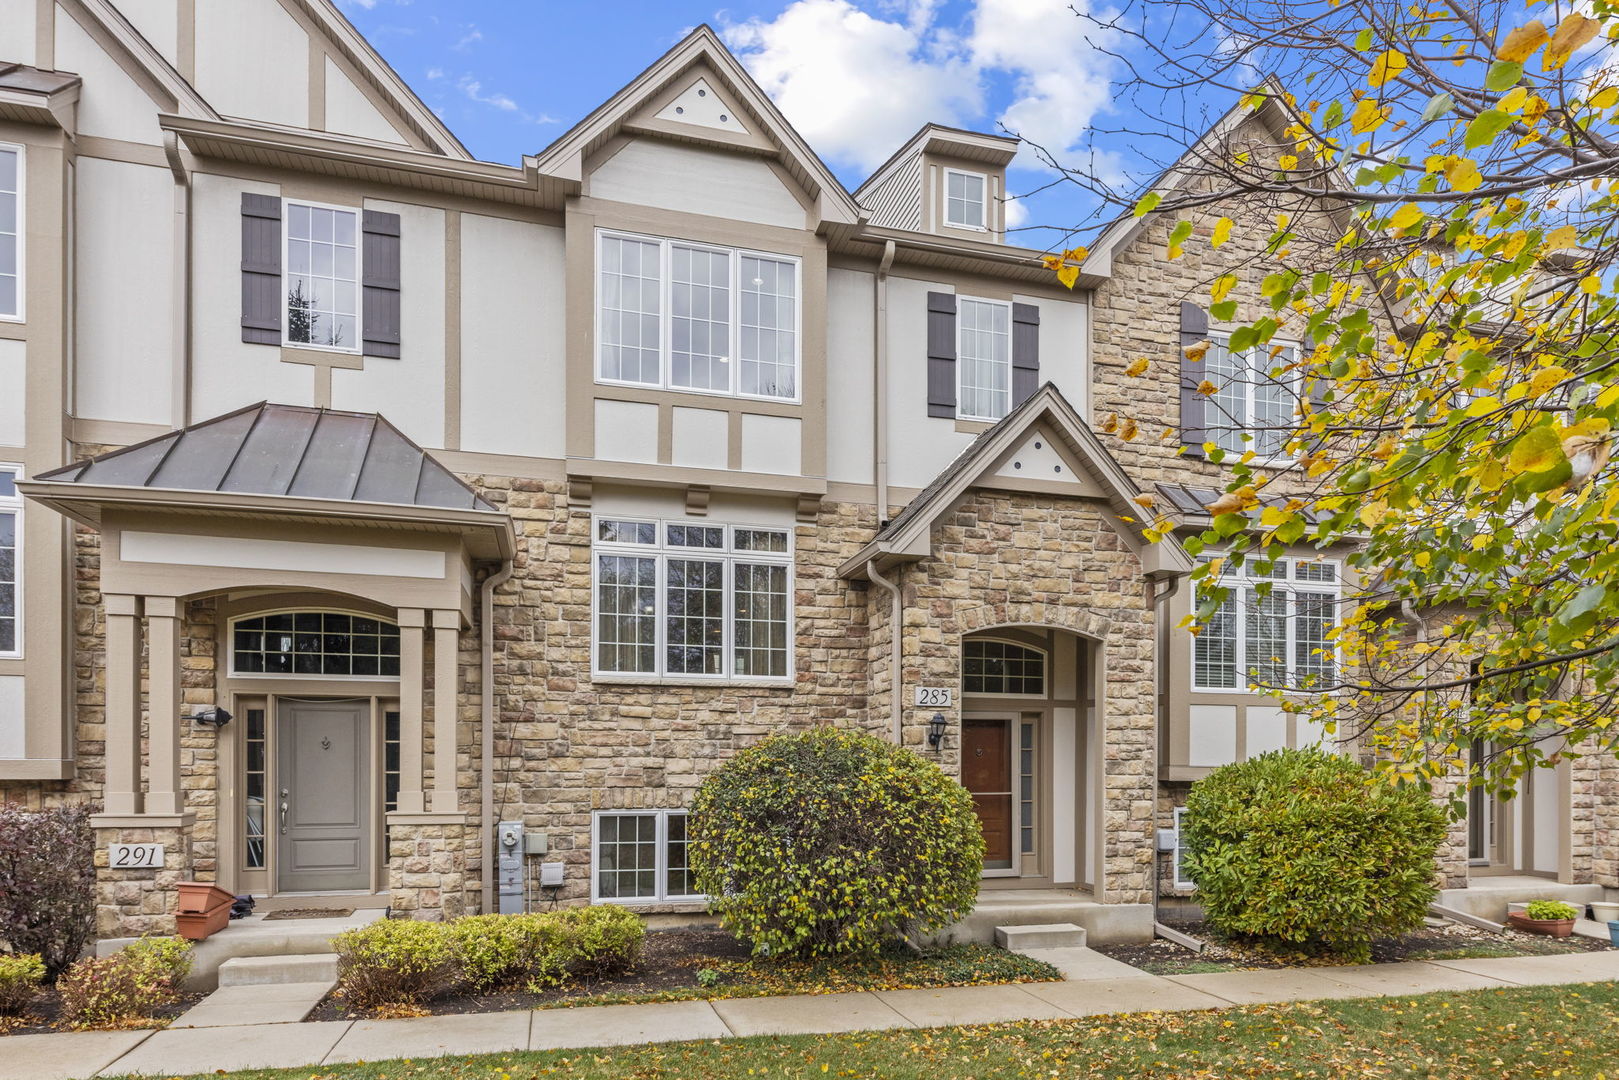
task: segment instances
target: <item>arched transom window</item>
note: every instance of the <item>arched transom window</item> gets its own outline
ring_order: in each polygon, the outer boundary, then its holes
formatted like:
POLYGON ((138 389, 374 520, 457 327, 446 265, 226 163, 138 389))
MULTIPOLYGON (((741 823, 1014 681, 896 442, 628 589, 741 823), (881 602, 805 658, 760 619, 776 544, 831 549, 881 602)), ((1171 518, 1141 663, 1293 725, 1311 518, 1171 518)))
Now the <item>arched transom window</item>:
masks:
POLYGON ((1043 651, 999 639, 979 638, 965 640, 963 648, 963 693, 970 695, 1044 695, 1047 658, 1043 651))
POLYGON ((398 677, 400 636, 397 624, 372 616, 339 612, 303 611, 268 614, 238 619, 232 625, 232 671, 238 674, 398 677))

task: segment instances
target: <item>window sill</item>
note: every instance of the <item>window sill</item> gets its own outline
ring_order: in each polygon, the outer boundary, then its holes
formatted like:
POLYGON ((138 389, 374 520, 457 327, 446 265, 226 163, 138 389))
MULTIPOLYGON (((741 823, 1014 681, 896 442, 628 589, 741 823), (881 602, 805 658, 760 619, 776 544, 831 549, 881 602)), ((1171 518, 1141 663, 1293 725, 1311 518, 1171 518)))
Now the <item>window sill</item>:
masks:
POLYGON ((592 674, 591 682, 598 685, 668 687, 699 687, 732 689, 749 688, 776 689, 793 689, 795 682, 792 678, 752 679, 722 679, 669 676, 661 677, 636 674, 592 674))

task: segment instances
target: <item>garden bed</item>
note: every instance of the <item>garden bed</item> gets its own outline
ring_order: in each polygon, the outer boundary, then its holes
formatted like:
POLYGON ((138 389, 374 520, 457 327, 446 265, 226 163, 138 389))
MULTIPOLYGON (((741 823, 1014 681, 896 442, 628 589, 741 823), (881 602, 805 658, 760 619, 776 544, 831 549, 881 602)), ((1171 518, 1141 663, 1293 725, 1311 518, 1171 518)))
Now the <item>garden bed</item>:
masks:
MULTIPOLYGON (((650 930, 638 962, 627 972, 580 981, 541 993, 517 992, 451 995, 429 1000, 423 1006, 387 1015, 453 1014, 625 1003, 975 985, 1061 980, 1060 972, 1044 962, 984 945, 959 945, 918 953, 899 945, 870 960, 799 961, 752 958, 729 932, 713 928, 650 930)), ((356 1013, 334 992, 310 1015, 309 1020, 349 1019, 356 1013)))
MULTIPOLYGON (((1099 952, 1154 974, 1169 975, 1257 969, 1338 966, 1344 962, 1338 957, 1301 950, 1281 951, 1220 934, 1204 921, 1175 924, 1177 928, 1207 943, 1201 954, 1164 939, 1141 943, 1104 944, 1093 946, 1099 952)), ((1561 939, 1509 930, 1499 933, 1453 924, 1425 928, 1397 937, 1375 939, 1372 945, 1372 963, 1544 955, 1607 950, 1608 943, 1577 936, 1561 939)))
MULTIPOLYGON (((75 1031, 60 1019, 61 1001, 58 991, 52 986, 39 988, 25 1014, 17 1017, 0 1017, 0 1036, 75 1031)), ((155 1009, 152 1019, 130 1024, 128 1029, 161 1028, 199 1002, 207 994, 200 992, 182 995, 176 1002, 155 1009)))

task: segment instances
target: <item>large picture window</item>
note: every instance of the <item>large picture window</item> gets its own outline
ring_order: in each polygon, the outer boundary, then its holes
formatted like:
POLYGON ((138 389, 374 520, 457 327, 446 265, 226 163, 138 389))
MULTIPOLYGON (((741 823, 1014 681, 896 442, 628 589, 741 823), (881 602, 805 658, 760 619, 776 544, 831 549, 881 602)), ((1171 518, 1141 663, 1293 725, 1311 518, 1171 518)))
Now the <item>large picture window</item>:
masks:
POLYGON ((1244 690, 1254 685, 1305 690, 1323 688, 1336 681, 1338 653, 1333 639, 1341 600, 1340 565, 1336 561, 1295 558, 1278 559, 1268 577, 1261 577, 1258 565, 1251 562, 1241 567, 1224 566, 1220 580, 1228 594, 1219 609, 1205 621, 1194 640, 1194 690, 1244 690), (1270 581, 1269 595, 1260 595, 1259 582, 1270 581))
POLYGON ((359 215, 357 211, 288 201, 286 205, 286 343, 351 352, 361 351, 359 291, 360 273, 359 215))
POLYGON ((595 570, 594 655, 597 674, 709 679, 790 679, 791 553, 788 529, 599 518, 595 522, 595 570))
POLYGON ((19 319, 22 315, 23 250, 23 155, 21 147, 0 145, 0 318, 19 319))
POLYGON ((1006 416, 1011 407, 1011 306, 1008 302, 963 298, 958 301, 957 329, 958 417, 967 420, 996 421, 1006 416))
POLYGON ((677 240, 603 232, 598 235, 597 320, 598 353, 597 376, 600 381, 703 393, 797 401, 799 389, 801 275, 798 259, 677 240))
POLYGON ((0 465, 0 657, 18 657, 22 654, 21 609, 21 529, 22 501, 16 487, 16 480, 21 475, 19 467, 0 465))
POLYGON ((1212 337, 1205 358, 1207 377, 1217 388, 1206 411, 1206 426, 1209 440, 1226 450, 1241 453, 1251 450, 1260 458, 1280 458, 1286 444, 1296 427, 1300 382, 1298 374, 1287 370, 1297 362, 1297 347, 1264 345, 1237 354, 1229 350, 1226 338, 1212 337))
POLYGON ((231 635, 231 671, 238 675, 348 676, 398 678, 400 633, 397 625, 377 617, 337 612, 303 611, 277 613, 234 620, 231 635))
POLYGON ((688 866, 687 817, 683 809, 628 812, 597 812, 592 819, 592 900, 608 902, 655 902, 700 900, 688 866))

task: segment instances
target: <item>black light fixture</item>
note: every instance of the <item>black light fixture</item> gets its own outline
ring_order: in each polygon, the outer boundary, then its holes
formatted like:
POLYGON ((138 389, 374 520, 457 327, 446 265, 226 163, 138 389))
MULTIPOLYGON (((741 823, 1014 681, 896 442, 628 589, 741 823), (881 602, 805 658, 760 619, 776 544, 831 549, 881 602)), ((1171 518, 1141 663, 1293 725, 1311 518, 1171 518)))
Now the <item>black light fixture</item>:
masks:
POLYGON ((928 723, 928 732, 927 739, 930 749, 937 750, 941 747, 944 739, 947 722, 943 712, 936 712, 928 723))
POLYGON ((195 723, 200 726, 219 728, 225 725, 232 719, 232 715, 226 709, 216 706, 211 706, 193 713, 192 718, 195 723))

